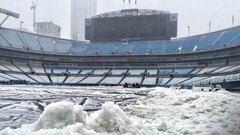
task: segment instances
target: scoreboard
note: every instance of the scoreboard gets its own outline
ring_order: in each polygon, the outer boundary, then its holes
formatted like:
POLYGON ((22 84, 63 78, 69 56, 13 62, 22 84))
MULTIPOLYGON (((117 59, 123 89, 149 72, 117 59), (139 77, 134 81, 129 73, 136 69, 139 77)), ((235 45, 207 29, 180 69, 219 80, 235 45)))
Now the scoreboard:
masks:
MULTIPOLYGON (((118 16, 96 17, 90 18, 85 20, 85 36, 87 40, 89 40, 93 42, 99 42, 120 41, 124 39, 135 40, 168 40, 172 37, 176 37, 177 35, 177 23, 178 19, 177 14, 162 14, 142 15, 131 15, 128 11, 128 15, 118 16)), ((132 13, 136 14, 136 12, 132 13)))

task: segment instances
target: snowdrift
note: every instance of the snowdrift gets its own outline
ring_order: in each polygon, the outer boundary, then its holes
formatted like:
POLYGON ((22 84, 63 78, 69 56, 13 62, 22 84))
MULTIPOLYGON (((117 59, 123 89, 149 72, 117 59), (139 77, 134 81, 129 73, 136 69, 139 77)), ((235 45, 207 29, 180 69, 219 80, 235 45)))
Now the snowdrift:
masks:
POLYGON ((165 135, 172 134, 195 134, 204 135, 208 134, 213 135, 238 135, 240 132, 240 95, 224 91, 214 92, 216 93, 208 92, 195 92, 187 90, 175 90, 160 88, 156 88, 156 90, 149 93, 145 100, 139 101, 135 105, 130 105, 123 109, 111 102, 107 102, 103 104, 101 110, 95 112, 89 115, 83 111, 83 107, 79 105, 75 105, 70 102, 65 101, 49 104, 44 110, 37 121, 29 125, 24 125, 20 128, 14 129, 7 128, 1 131, 0 130, 0 135, 157 135, 161 134, 165 135))

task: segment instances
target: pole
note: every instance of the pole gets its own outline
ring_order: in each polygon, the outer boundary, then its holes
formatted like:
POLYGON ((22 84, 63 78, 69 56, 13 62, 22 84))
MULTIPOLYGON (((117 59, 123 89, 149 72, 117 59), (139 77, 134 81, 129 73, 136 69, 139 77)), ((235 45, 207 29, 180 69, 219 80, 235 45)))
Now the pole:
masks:
POLYGON ((36 5, 32 2, 31 10, 33 11, 33 31, 36 32, 36 5))
POLYGON ((39 0, 36 0, 36 2, 35 4, 32 0, 32 3, 31 10, 33 10, 33 31, 36 32, 36 8, 38 1, 39 0))
POLYGON ((232 28, 234 26, 235 20, 235 16, 233 14, 232 19, 232 28))
POLYGON ((211 32, 211 20, 209 23, 209 32, 211 32))
POLYGON ((123 0, 122 10, 123 9, 125 9, 125 0, 123 0))
POLYGON ((22 24, 25 22, 21 21, 20 21, 20 32, 22 29, 22 24))
POLYGON ((188 32, 188 36, 190 36, 190 26, 187 26, 188 32))

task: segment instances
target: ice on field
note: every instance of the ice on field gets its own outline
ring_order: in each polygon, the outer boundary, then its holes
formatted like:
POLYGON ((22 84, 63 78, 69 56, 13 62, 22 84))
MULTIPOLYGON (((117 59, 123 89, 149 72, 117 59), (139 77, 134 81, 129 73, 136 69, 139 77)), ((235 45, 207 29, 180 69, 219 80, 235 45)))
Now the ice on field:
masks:
POLYGON ((162 88, 155 88, 155 91, 150 92, 146 98, 124 108, 121 108, 117 105, 111 102, 107 102, 103 104, 100 110, 89 115, 83 111, 83 107, 66 101, 59 102, 48 105, 40 116, 37 121, 29 125, 24 125, 20 128, 16 129, 12 129, 8 128, 0 131, 0 135, 44 135, 42 134, 51 135, 161 135, 183 135, 187 134, 202 135, 239 135, 240 131, 240 95, 236 93, 231 93, 226 91, 210 92, 196 92, 188 90, 177 90, 162 88))

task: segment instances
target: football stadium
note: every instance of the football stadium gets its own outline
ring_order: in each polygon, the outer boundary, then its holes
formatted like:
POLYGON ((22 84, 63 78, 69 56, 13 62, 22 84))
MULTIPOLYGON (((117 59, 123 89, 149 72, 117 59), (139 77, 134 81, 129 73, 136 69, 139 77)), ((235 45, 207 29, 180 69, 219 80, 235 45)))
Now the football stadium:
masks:
MULTIPOLYGON (((2 84, 30 84, 53 85, 68 85, 91 86, 105 85, 116 86, 128 83, 132 84, 136 83, 142 86, 169 86, 178 85, 188 87, 194 85, 205 85, 218 84, 230 90, 239 90, 240 70, 240 26, 195 36, 170 40, 152 40, 140 41, 128 39, 121 42, 83 42, 49 37, 0 27, 0 41, 1 45, 0 54, 0 78, 2 84)), ((101 35, 106 31, 95 33, 101 35)), ((97 35, 91 38, 99 39, 97 35)), ((112 37, 105 34, 106 38, 112 37)), ((158 29, 154 29, 156 33, 158 29)), ((139 35, 144 37, 146 35, 139 35)), ((142 27, 140 24, 138 27, 142 27)))
MULTIPOLYGON (((66 39, 34 32, 30 32, 0 26, 0 135, 120 135, 189 135, 193 134, 200 135, 240 135, 240 94, 240 26, 234 26, 223 29, 187 37, 178 37, 179 14, 166 11, 147 9, 130 8, 97 14, 85 19, 85 40, 77 40, 77 33, 73 34, 76 39, 66 39)), ((0 8, 0 12, 12 17, 19 18, 18 14, 0 8)), ((30 10, 36 10, 36 3, 30 10)), ((61 27, 56 27, 59 33, 61 27)), ((37 24, 42 26, 45 22, 37 24)), ((52 21, 49 26, 53 25, 52 21)))

